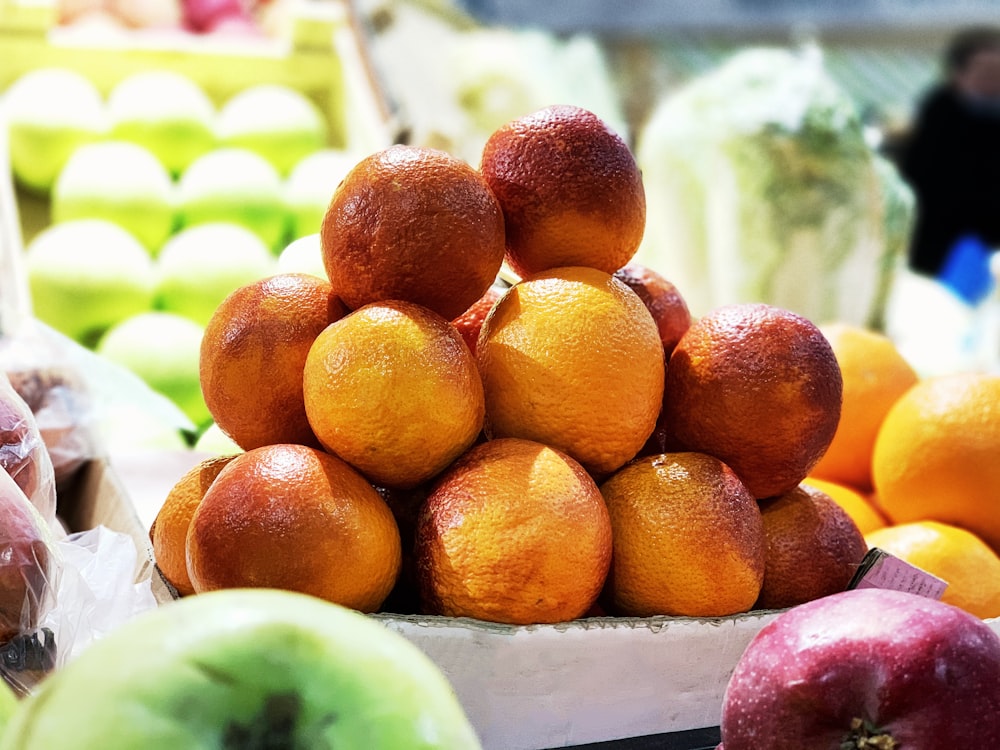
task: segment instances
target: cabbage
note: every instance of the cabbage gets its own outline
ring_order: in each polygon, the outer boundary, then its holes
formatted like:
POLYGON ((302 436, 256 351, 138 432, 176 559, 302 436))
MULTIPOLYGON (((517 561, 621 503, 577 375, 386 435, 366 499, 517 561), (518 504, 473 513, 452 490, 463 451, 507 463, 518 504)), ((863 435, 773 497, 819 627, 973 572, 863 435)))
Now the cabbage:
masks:
POLYGON ((793 310, 817 322, 835 319, 878 327, 896 260, 907 244, 913 212, 912 196, 892 165, 870 147, 853 102, 827 73, 817 47, 793 51, 755 46, 736 53, 719 66, 664 96, 640 132, 636 152, 647 191, 647 229, 636 259, 670 279, 682 292, 694 316, 730 302, 765 302, 793 310))

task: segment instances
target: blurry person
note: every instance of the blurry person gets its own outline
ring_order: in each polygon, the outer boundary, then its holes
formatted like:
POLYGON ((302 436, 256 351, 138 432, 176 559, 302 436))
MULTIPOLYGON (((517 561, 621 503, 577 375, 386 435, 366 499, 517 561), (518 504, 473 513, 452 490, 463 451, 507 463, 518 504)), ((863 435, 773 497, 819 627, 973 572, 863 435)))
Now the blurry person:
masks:
POLYGON ((975 273, 981 258, 1000 245, 1000 28, 974 27, 955 33, 945 51, 943 81, 926 94, 920 105, 910 134, 900 153, 900 170, 914 190, 917 201, 917 218, 909 255, 909 266, 914 272, 933 277, 949 276, 957 262, 975 273))

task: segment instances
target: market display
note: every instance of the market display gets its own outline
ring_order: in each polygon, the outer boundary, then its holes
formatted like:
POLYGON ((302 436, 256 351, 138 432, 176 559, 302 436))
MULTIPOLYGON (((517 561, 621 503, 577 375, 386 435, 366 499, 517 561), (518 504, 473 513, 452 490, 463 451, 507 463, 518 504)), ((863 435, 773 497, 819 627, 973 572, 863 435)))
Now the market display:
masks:
MULTIPOLYGON (((436 133, 434 117, 415 117, 411 140, 362 154, 333 147, 331 125, 316 103, 292 87, 261 83, 215 103, 193 79, 162 69, 132 74, 104 95, 81 74, 56 68, 26 74, 4 93, 13 181, 51 211, 52 223, 29 238, 22 257, 34 315, 100 361, 129 371, 176 409, 185 426, 159 447, 206 454, 172 484, 147 531, 164 600, 86 646, 34 670, 0 670, 21 698, 0 691, 0 750, 62 747, 109 748, 205 746, 465 750, 506 747, 467 685, 396 632, 464 628, 463 641, 511 640, 488 658, 516 662, 521 635, 671 627, 674 622, 708 623, 727 641, 737 620, 758 629, 737 663, 720 663, 719 748, 991 749, 1000 739, 1000 526, 991 500, 1000 494, 1000 373, 981 371, 931 375, 912 365, 884 328, 890 291, 914 213, 913 195, 870 143, 850 102, 826 75, 815 50, 750 49, 666 97, 630 145, 613 120, 574 104, 528 105, 551 81, 526 85, 536 60, 574 59, 605 72, 586 43, 468 34, 449 54, 468 61, 453 74, 464 128, 436 133), (886 553, 899 577, 889 584, 858 578, 872 550, 886 553), (479 52, 533 44, 533 57, 503 71, 479 52), (945 588, 930 596, 911 594, 929 580, 945 588)), ((0 330, 0 467, 0 529, 10 553, 0 561, 0 648, 40 634, 57 606, 64 540, 55 498, 97 454, 80 434, 99 428, 70 361, 43 364, 45 330, 0 330), (34 353, 26 369, 10 364, 25 349, 34 353)), ((189 33, 260 33, 245 4, 151 3, 124 16, 116 3, 65 3, 63 23, 169 27, 189 33)), ((546 712, 565 654, 550 640, 530 672, 556 681, 524 687, 546 712)), ((555 710, 551 719, 567 726, 531 748, 589 739, 555 710)), ((392 39, 411 17, 399 8, 382 19, 392 39)), ((141 435, 143 417, 125 415, 125 428, 141 435)), ((666 713, 678 696, 656 696, 666 713)))

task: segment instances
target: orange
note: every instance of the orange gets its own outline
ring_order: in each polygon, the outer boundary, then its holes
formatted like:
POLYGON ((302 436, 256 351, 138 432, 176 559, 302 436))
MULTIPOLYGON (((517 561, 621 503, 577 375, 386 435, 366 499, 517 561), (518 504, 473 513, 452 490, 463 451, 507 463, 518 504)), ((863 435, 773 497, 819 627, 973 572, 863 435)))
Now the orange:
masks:
POLYGON ((614 275, 635 291, 648 309, 657 325, 664 350, 664 354, 667 360, 680 339, 690 326, 692 321, 688 306, 676 286, 654 270, 635 262, 631 262, 617 271, 614 275))
POLYGON ((251 587, 275 588, 301 592, 366 612, 376 611, 391 590, 399 572, 401 556, 400 535, 391 511, 372 486, 344 461, 318 450, 301 445, 281 444, 252 450, 234 457, 209 487, 193 516, 186 540, 187 568, 194 590, 198 593, 226 588, 251 587))
POLYGON ((419 586, 427 612, 514 624, 556 623, 575 619, 587 613, 602 589, 612 554, 611 528, 606 507, 595 482, 578 463, 560 451, 529 440, 501 439, 477 445, 458 461, 436 482, 417 521, 415 549, 419 586))
POLYGON ((150 535, 157 566, 163 576, 181 596, 193 594, 194 590, 187 572, 186 553, 186 537, 191 520, 205 493, 221 471, 235 457, 230 455, 213 457, 200 462, 181 477, 172 487, 155 517, 150 529, 150 535))
POLYGON ((307 274, 281 274, 241 287, 226 298, 211 317, 203 335, 200 357, 200 379, 205 402, 219 428, 244 450, 284 442, 319 446, 306 417, 302 389, 303 369, 308 352, 318 334, 347 311, 328 282, 307 274))
POLYGON ((484 147, 480 169, 499 201, 506 225, 506 261, 521 278, 559 266, 589 266, 612 274, 627 263, 635 253, 644 234, 646 211, 645 195, 640 171, 625 141, 593 113, 579 107, 562 105, 546 108, 511 121, 493 132, 484 147))
POLYGON ((836 323, 819 327, 830 342, 841 369, 843 381, 843 402, 837 431, 827 450, 811 472, 813 476, 852 486, 868 492, 872 489, 871 460, 876 437, 882 422, 894 402, 918 380, 917 374, 888 337, 867 329, 842 323, 836 323))
POLYGON ((757 498, 780 495, 797 487, 819 460, 836 431, 842 401, 842 376, 829 342, 812 322, 790 311, 767 304, 741 303, 718 307, 692 324, 672 353, 667 366, 661 423, 667 434, 666 443, 671 449, 700 451, 715 456, 731 467, 757 498))
POLYGON ((763 584, 755 609, 778 609, 790 607, 845 590, 868 550, 863 534, 847 513, 825 493, 814 487, 804 484, 780 496, 763 500, 760 504, 763 520, 765 540, 765 572, 763 584))
POLYGON ((360 308, 327 328, 316 339, 308 355, 303 376, 305 406, 308 419, 322 445, 354 466, 375 484, 395 488, 412 488, 437 474, 474 443, 482 428, 484 416, 483 386, 473 357, 457 329, 441 316, 417 304, 401 301, 385 301, 360 308))
POLYGON ((359 162, 336 188, 323 220, 320 234, 324 266, 335 289, 351 310, 385 299, 407 300, 426 306, 449 320, 459 316, 486 292, 499 272, 504 256, 504 221, 498 202, 480 173, 464 162, 444 152, 428 148, 397 145, 371 155, 359 162))
POLYGON ((1000 557, 981 539, 971 532, 951 525, 932 521, 920 521, 887 527, 867 534, 866 541, 872 547, 877 547, 944 580, 948 585, 942 597, 942 601, 964 609, 981 618, 1000 617, 1000 557))
POLYGON ((662 397, 664 360, 657 326, 641 300, 627 285, 605 272, 584 266, 549 270, 518 282, 497 302, 481 329, 477 352, 486 397, 486 433, 488 437, 518 437, 544 443, 564 451, 597 476, 613 472, 636 454, 653 430, 662 397))
POLYGON ((841 507, 851 518, 858 527, 860 531, 864 534, 887 525, 887 521, 877 506, 862 493, 851 487, 812 476, 804 478, 803 483, 823 492, 841 507))
POLYGON ((903 394, 889 411, 878 434, 873 455, 873 477, 880 505, 891 521, 896 524, 919 520, 935 520, 965 528, 975 533, 995 549, 1000 550, 1000 390, 1000 375, 980 373, 961 373, 924 379, 903 394))
POLYGON ((611 518, 614 546, 612 567, 608 577, 606 597, 615 614, 640 616, 669 615, 708 617, 725 616, 749 610, 758 596, 764 573, 764 541, 761 514, 755 499, 732 470, 716 458, 704 454, 689 452, 650 456, 629 463, 600 486, 611 518))
POLYGON ((482 297, 467 310, 451 322, 458 329, 471 352, 475 355, 479 333, 485 319, 495 303, 502 295, 501 289, 496 286, 491 286, 482 297))

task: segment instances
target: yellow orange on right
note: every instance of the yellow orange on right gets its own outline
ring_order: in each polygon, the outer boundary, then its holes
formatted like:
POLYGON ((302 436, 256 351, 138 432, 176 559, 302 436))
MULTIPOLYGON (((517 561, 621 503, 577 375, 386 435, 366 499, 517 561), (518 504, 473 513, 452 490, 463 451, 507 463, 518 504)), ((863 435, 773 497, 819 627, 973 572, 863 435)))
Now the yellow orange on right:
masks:
POLYGON ((888 337, 868 329, 843 323, 835 323, 819 327, 830 343, 841 369, 843 381, 843 397, 840 419, 832 442, 811 472, 812 476, 868 491, 872 489, 871 464, 872 454, 878 431, 888 411, 899 397, 918 381, 917 374, 888 337))
POLYGON ((888 527, 867 534, 865 538, 869 546, 879 548, 946 581, 948 585, 941 600, 964 609, 981 618, 1000 617, 1000 556, 972 532, 952 525, 931 521, 920 521, 888 527))
POLYGON ((974 532, 995 549, 1000 550, 1000 375, 970 372, 931 377, 920 381, 899 398, 887 415, 878 434, 873 453, 873 478, 880 506, 895 524, 921 520, 934 520, 959 526, 974 532))

